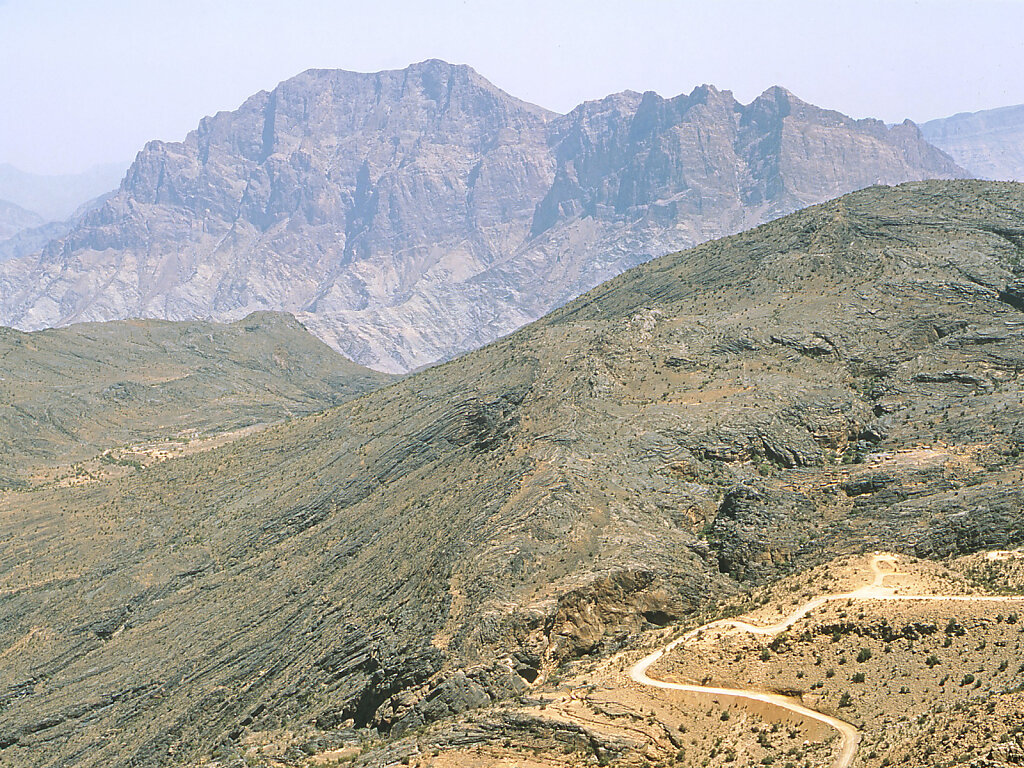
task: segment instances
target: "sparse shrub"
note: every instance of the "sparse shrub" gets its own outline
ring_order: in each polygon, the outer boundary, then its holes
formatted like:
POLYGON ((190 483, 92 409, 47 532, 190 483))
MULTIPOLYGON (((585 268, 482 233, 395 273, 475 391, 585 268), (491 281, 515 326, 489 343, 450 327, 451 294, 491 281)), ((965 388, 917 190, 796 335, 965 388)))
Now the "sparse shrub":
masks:
POLYGON ((862 672, 858 672, 853 674, 852 679, 851 677, 853 683, 865 683, 865 674, 862 672))
POLYGON ((838 704, 839 707, 848 707, 852 705, 852 698, 849 692, 844 691, 840 697, 838 704))
POLYGON ((963 677, 960 683, 961 686, 969 685, 975 681, 975 675, 968 673, 963 676, 963 677))
POLYGON ((856 658, 857 662, 862 663, 868 661, 872 656, 871 651, 867 648, 861 648, 858 653, 856 658))
POLYGON ((933 668, 940 663, 938 657, 933 653, 927 657, 925 663, 929 668, 933 668))

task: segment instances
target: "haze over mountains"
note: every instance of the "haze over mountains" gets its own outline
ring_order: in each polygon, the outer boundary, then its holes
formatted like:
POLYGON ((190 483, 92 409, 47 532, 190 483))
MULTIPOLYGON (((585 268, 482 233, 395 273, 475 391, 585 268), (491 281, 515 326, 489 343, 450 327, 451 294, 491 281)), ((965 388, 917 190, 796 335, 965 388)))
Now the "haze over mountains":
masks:
POLYGON ((708 85, 672 99, 627 92, 581 105, 567 115, 554 114, 509 96, 468 68, 431 60, 400 70, 372 74, 311 70, 251 98, 237 110, 208 117, 181 143, 152 142, 137 156, 118 193, 39 254, 10 259, 0 267, 0 322, 24 329, 133 316, 233 320, 260 309, 288 310, 338 351, 364 365, 387 371, 409 370, 469 350, 507 333, 617 273, 666 252, 733 232, 854 189, 915 179, 962 177, 968 173, 927 142, 911 122, 890 128, 875 120, 856 120, 805 103, 781 88, 771 88, 747 106, 708 85))
POLYGON ((1008 181, 1024 181, 1024 104, 971 113, 963 113, 947 118, 929 121, 920 126, 925 138, 948 153, 962 166, 971 170, 972 174, 980 178, 1008 181))
POLYGON ((80 174, 42 175, 27 173, 9 164, 0 164, 0 261, 36 253, 48 243, 67 234, 88 211, 100 205, 116 188, 123 175, 125 165, 113 163, 94 167, 80 174))
MULTIPOLYGON (((694 618, 715 600, 846 552, 892 549, 924 558, 1024 543, 1024 400, 1024 185, 973 181, 931 181, 862 191, 629 271, 501 341, 322 413, 285 423, 216 450, 157 464, 114 481, 0 493, 0 648, 15 649, 0 658, 0 761, 13 766, 246 765, 308 765, 308 756, 340 743, 364 744, 344 756, 365 767, 402 762, 379 738, 409 736, 408 751, 424 766, 446 745, 522 746, 543 731, 552 762, 591 764, 621 750, 622 766, 649 765, 646 741, 629 753, 627 741, 582 724, 553 738, 550 722, 488 707, 530 693, 533 680, 552 686, 572 662, 635 647, 637 631, 694 618), (488 712, 467 726, 449 718, 483 708, 488 712)), ((869 643, 851 610, 821 630, 850 645, 869 643)), ((951 713, 925 722, 933 744, 956 730, 951 713)), ((703 698, 695 711, 712 727, 733 727, 703 698)), ((858 764, 887 766, 881 745, 858 764)), ((619 710, 619 734, 635 719, 619 710)), ((971 624, 972 653, 982 630, 971 624)), ((988 694, 960 686, 964 698, 988 694)))
POLYGON ((0 241, 7 239, 24 230, 41 225, 45 222, 42 217, 15 204, 4 200, 0 200, 0 241))
POLYGON ((117 188, 124 174, 126 163, 109 163, 95 166, 80 173, 52 175, 28 173, 8 163, 1 163, 0 168, 0 199, 13 203, 34 213, 44 221, 58 221, 68 219, 84 204, 117 188))

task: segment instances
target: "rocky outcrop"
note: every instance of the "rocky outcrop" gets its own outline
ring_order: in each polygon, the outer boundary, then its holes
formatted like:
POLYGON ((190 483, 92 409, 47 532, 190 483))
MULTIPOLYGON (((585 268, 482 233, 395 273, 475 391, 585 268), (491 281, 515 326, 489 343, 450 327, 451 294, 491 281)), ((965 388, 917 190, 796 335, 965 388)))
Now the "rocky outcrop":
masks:
MULTIPOLYGON (((778 571, 797 554, 803 545, 808 543, 808 523, 814 516, 813 505, 810 499, 803 495, 764 486, 740 485, 727 490, 707 533, 707 540, 716 557, 719 569, 740 580, 761 577, 778 571)), ((812 550, 817 547, 812 545, 806 549, 812 550)))
POLYGON ((38 254, 12 260, 0 268, 0 321, 23 329, 132 316, 234 320, 261 308, 290 311, 344 356, 380 370, 405 371, 458 354, 504 335, 617 273, 656 256, 754 225, 815 202, 873 184, 962 174, 949 158, 925 143, 912 123, 889 129, 876 120, 856 120, 804 103, 782 88, 772 88, 747 106, 708 85, 676 98, 626 92, 584 104, 562 117, 520 101, 493 86, 469 68, 430 60, 402 70, 370 74, 310 70, 246 101, 238 110, 208 117, 181 143, 151 142, 137 157, 116 196, 38 254))

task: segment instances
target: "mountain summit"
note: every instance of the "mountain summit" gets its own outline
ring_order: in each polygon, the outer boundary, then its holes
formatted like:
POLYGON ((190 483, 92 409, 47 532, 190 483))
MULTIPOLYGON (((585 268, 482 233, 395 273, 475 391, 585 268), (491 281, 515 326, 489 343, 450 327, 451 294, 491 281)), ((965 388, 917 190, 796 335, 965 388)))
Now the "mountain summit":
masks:
POLYGON ((782 88, 771 88, 747 106, 709 85, 672 99, 628 92, 583 104, 564 116, 515 99, 467 67, 430 60, 399 70, 370 74, 312 69, 248 99, 238 110, 207 117, 181 143, 151 142, 140 152, 116 195, 40 253, 0 265, 0 322, 29 329, 80 321, 131 317, 235 319, 264 308, 288 311, 348 358, 381 370, 404 371, 461 353, 501 336, 623 270, 661 254, 742 229, 864 186, 964 175, 949 157, 925 142, 911 122, 890 129, 876 120, 857 120, 804 103, 782 88))

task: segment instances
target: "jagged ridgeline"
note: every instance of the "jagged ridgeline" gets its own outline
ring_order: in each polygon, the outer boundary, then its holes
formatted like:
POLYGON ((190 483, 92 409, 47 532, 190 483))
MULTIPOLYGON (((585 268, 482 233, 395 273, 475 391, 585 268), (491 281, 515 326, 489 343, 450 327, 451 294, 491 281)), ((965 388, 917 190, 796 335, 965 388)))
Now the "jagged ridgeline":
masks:
POLYGON ((0 265, 0 323, 24 329, 132 317, 237 319, 254 310, 291 311, 323 340, 355 362, 385 371, 406 371, 483 346, 624 270, 651 258, 731 233, 871 184, 968 175, 908 123, 889 128, 878 120, 857 120, 806 103, 781 88, 771 88, 748 105, 708 85, 674 98, 627 92, 584 104, 561 116, 507 95, 468 67, 429 60, 402 70, 369 74, 313 69, 248 99, 239 109, 205 118, 182 143, 151 142, 140 152, 116 194, 33 254, 25 255, 46 233, 23 234, 0 254, 17 256, 0 265))
POLYGON ((1022 543, 1024 411, 1020 375, 1024 362, 1024 185, 935 181, 868 189, 629 271, 511 337, 328 411, 283 424, 213 451, 158 464, 114 482, 4 496, 0 527, 0 761, 11 766, 110 766, 184 764, 214 753, 229 760, 253 731, 332 733, 347 721, 391 734, 524 690, 531 680, 568 659, 611 652, 637 632, 687 615, 740 588, 845 552, 882 549, 932 556, 1022 543))

